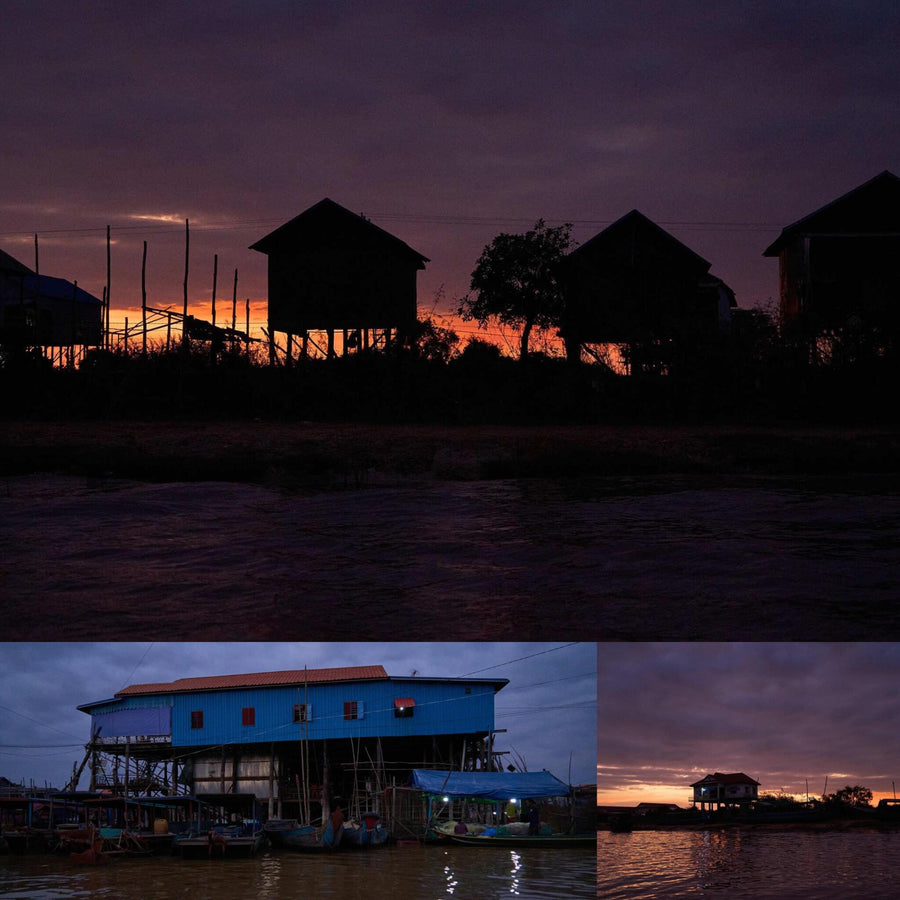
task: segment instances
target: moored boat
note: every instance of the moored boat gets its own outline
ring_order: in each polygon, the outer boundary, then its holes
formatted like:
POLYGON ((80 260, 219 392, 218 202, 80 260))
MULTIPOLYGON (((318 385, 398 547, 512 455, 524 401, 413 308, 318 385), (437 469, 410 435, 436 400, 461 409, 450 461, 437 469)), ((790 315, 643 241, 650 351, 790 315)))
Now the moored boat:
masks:
POLYGON ((343 826, 343 842, 346 847, 363 849, 387 843, 389 839, 389 831, 379 823, 380 815, 371 811, 361 814, 359 821, 346 822, 343 826))
POLYGON ((176 838, 175 847, 183 858, 212 857, 241 857, 252 856, 261 848, 264 838, 263 831, 246 832, 242 826, 220 826, 209 829, 205 835, 192 832, 176 838))
POLYGON ((492 834, 487 832, 479 834, 456 834, 450 835, 450 840, 455 843, 470 846, 516 847, 521 848, 527 847, 554 848, 565 847, 572 848, 576 847, 596 849, 596 834, 560 834, 556 833, 531 835, 525 834, 505 834, 499 833, 503 828, 492 834))

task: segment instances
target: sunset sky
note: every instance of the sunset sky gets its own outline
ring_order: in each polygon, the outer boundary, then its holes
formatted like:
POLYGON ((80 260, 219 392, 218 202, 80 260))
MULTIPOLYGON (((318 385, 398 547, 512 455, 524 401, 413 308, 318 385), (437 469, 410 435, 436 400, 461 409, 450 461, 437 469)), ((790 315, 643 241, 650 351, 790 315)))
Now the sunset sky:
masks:
POLYGON ((713 772, 744 772, 760 782, 760 792, 784 791, 805 797, 808 778, 810 795, 821 796, 827 779, 828 794, 850 784, 867 786, 877 798, 893 795, 892 781, 900 788, 900 693, 900 643, 693 643, 599 644, 598 657, 598 792, 601 804, 633 806, 642 801, 688 804, 690 784, 713 772))
POLYGON ((218 254, 217 320, 230 319, 234 268, 239 270, 238 298, 253 300, 253 331, 263 322, 267 260, 248 245, 326 196, 374 221, 432 260, 419 276, 420 314, 450 312, 464 292, 481 249, 500 231, 525 231, 541 216, 551 224, 572 221, 574 238, 581 243, 636 207, 712 263, 712 271, 732 286, 742 307, 765 305, 777 292, 777 262, 760 256, 780 229, 886 169, 900 173, 900 56, 900 5, 894 2, 793 2, 789 0, 606 3, 593 0, 471 3, 319 0, 235 2, 84 2, 33 0, 3 3, 0 60, 6 125, 0 198, 0 248, 32 266, 37 232, 40 272, 67 278, 100 297, 106 281, 106 226, 112 233, 111 297, 114 322, 139 309, 142 244, 148 242, 147 289, 149 306, 182 308, 185 218, 191 221, 190 297, 194 313, 209 318, 214 254, 218 254))
POLYGON ((565 781, 571 776, 573 783, 592 783, 596 754, 595 710, 596 698, 596 650, 594 644, 523 643, 203 643, 146 642, 140 643, 0 643, 0 774, 12 781, 62 786, 72 773, 73 764, 81 761, 90 732, 90 718, 76 706, 109 698, 127 685, 171 680, 187 677, 357 665, 382 665, 390 676, 464 676, 509 679, 509 684, 495 696, 495 728, 507 730, 497 736, 496 749, 516 752, 531 770, 548 769, 565 781))

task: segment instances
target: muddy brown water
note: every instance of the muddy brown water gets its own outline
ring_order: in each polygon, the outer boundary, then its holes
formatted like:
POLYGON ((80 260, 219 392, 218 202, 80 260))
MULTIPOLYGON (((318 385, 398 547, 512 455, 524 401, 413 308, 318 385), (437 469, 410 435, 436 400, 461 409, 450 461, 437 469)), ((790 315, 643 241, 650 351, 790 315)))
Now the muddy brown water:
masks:
POLYGON ((561 897, 592 898, 596 896, 596 859, 593 849, 557 849, 445 848, 434 846, 389 846, 362 853, 312 854, 270 851, 249 859, 183 860, 177 857, 118 859, 103 867, 73 867, 67 859, 50 855, 0 856, 0 895, 11 900, 68 900, 76 898, 133 898, 137 900, 172 900, 183 897, 225 900, 286 900, 290 898, 367 898, 484 900, 512 896, 542 900, 557 900, 561 897))
POLYGON ((0 484, 0 591, 7 639, 338 639, 521 639, 529 637, 674 640, 885 639, 900 633, 900 494, 895 480, 842 477, 802 484, 777 478, 744 479, 604 478, 393 482, 318 493, 295 493, 258 485, 216 482, 154 484, 110 479, 36 475, 6 477, 0 484))

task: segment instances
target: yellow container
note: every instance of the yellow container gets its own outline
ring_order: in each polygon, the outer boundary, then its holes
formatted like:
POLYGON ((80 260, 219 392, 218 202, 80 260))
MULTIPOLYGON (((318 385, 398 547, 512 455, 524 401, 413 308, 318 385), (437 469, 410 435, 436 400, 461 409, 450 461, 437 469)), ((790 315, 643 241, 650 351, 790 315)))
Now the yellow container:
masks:
POLYGON ((169 829, 168 828, 168 821, 165 819, 154 819, 154 834, 167 834, 169 829))

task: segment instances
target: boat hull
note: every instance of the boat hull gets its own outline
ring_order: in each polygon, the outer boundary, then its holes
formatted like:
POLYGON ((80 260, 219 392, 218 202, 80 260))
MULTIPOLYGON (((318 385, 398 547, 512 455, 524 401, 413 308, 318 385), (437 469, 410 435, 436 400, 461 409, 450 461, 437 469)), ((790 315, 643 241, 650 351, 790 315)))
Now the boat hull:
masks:
POLYGON ((564 835, 557 835, 449 835, 449 840, 454 843, 469 846, 515 847, 519 848, 530 847, 551 848, 578 847, 596 849, 596 834, 586 834, 564 835))

